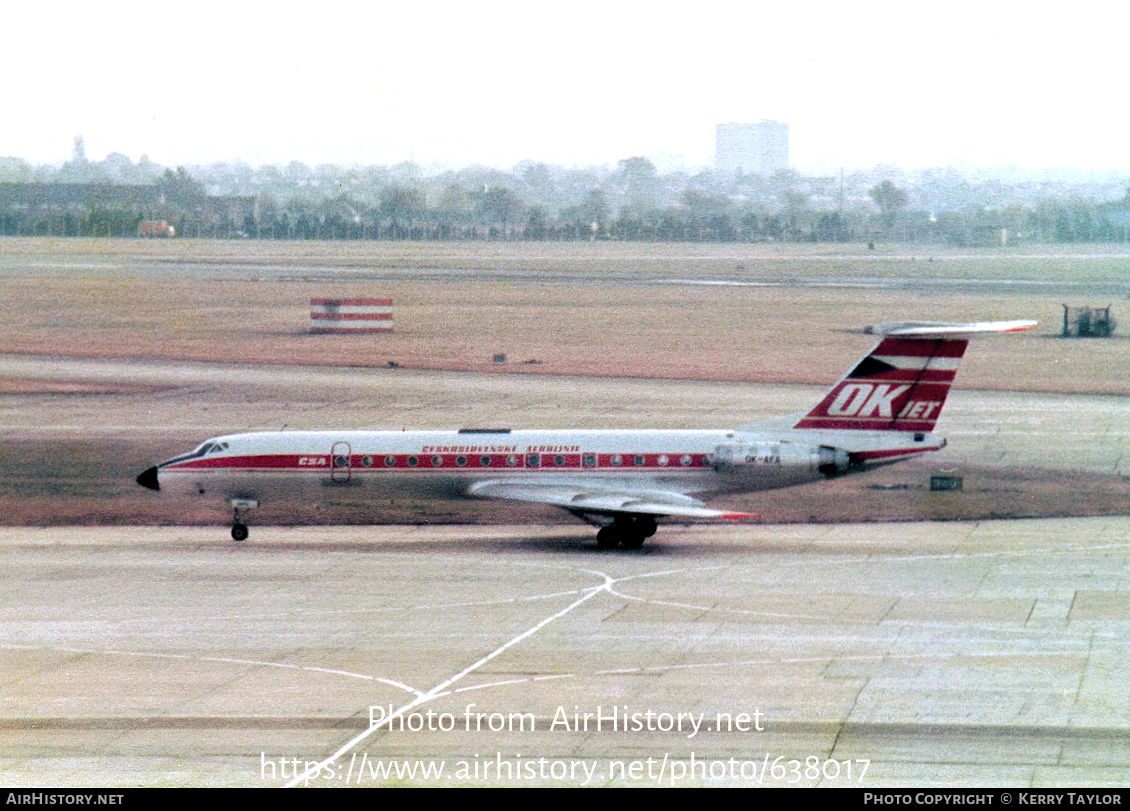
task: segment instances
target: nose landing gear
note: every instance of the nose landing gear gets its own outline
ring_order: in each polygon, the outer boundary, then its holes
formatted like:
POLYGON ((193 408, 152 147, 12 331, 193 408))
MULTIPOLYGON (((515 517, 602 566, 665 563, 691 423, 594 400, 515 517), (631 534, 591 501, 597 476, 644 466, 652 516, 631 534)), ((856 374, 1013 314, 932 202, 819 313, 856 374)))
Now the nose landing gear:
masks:
POLYGON ((231 529, 231 536, 234 541, 241 542, 247 539, 249 535, 249 530, 240 513, 240 509, 247 510, 252 509, 259 506, 259 501, 250 499, 230 499, 229 502, 233 509, 233 521, 231 529))

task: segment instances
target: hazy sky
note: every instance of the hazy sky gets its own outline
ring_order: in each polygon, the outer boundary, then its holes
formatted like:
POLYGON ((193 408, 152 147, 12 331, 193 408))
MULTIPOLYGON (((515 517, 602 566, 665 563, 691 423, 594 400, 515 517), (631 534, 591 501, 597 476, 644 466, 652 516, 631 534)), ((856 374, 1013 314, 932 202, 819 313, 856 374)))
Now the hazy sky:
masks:
POLYGON ((0 153, 52 164, 68 159, 74 135, 83 134, 91 160, 115 151, 169 165, 241 159, 253 164, 290 162, 490 164, 506 168, 526 158, 567 165, 612 163, 631 155, 665 153, 685 156, 688 167, 712 161, 715 123, 772 119, 790 123, 792 166, 809 173, 892 162, 908 167, 1016 164, 1028 168, 1130 169, 1126 75, 1130 5, 1124 2, 802 2, 496 2, 138 2, 94 3, 19 3, 6 6, 0 65, 5 81, 0 153))

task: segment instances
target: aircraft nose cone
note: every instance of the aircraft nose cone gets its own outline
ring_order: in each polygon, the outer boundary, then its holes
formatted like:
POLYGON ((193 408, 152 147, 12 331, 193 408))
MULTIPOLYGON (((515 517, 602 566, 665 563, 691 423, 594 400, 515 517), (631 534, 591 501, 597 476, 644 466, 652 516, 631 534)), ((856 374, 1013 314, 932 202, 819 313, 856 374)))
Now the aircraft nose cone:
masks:
POLYGON ((147 469, 135 478, 137 483, 146 488, 156 491, 160 490, 158 479, 158 468, 154 466, 147 469))

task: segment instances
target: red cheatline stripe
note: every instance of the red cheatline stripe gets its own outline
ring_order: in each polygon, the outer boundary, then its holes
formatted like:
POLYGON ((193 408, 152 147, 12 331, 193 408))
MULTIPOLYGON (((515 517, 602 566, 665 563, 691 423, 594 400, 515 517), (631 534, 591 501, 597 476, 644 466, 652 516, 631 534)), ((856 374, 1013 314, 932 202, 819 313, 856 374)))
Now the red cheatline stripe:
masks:
POLYGON ((871 355, 890 356, 924 357, 962 358, 968 340, 949 340, 940 342, 935 340, 914 340, 890 338, 886 338, 870 353, 871 355))
POLYGON ((346 299, 310 298, 310 306, 378 306, 391 307, 393 303, 392 299, 356 298, 346 299))
POLYGON ((372 313, 343 313, 311 312, 309 317, 313 320, 346 321, 376 321, 393 320, 393 314, 376 312, 372 313))
POLYGON ((261 455, 234 457, 217 457, 198 459, 188 461, 169 466, 167 470, 200 469, 221 469, 255 467, 316 468, 329 469, 328 457, 323 455, 300 456, 292 455, 261 455), (300 458, 310 460, 307 464, 299 465, 300 458))
POLYGON ((356 471, 389 469, 442 470, 478 469, 507 470, 613 469, 690 470, 707 466, 707 456, 703 454, 595 454, 596 465, 584 465, 584 453, 517 453, 510 454, 471 453, 461 454, 352 454, 349 466, 331 467, 331 456, 323 454, 300 455, 286 454, 227 457, 220 456, 190 460, 163 468, 170 471, 201 470, 271 469, 327 472, 334 469, 344 472, 349 469, 356 471), (414 456, 418 464, 412 466, 408 460, 414 456), (619 466, 613 460, 614 456, 620 457, 619 466), (661 463, 660 456, 666 456, 666 464, 661 463), (513 457, 513 464, 507 464, 508 457, 513 457), (490 460, 488 464, 481 462, 485 458, 490 460), (689 464, 682 463, 685 455, 689 464), (368 457, 370 465, 363 463, 368 457), (386 459, 392 460, 392 464, 387 464, 386 459))

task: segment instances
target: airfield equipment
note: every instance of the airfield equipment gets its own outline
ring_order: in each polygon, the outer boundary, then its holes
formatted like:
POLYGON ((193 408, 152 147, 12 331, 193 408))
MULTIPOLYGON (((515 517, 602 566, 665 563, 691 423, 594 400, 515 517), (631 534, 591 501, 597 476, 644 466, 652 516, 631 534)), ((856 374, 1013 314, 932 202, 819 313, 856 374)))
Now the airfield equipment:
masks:
POLYGON ((1104 338, 1113 336, 1116 326, 1116 322, 1111 315, 1111 307, 1073 307, 1063 304, 1064 313, 1062 337, 1097 337, 1104 338))

